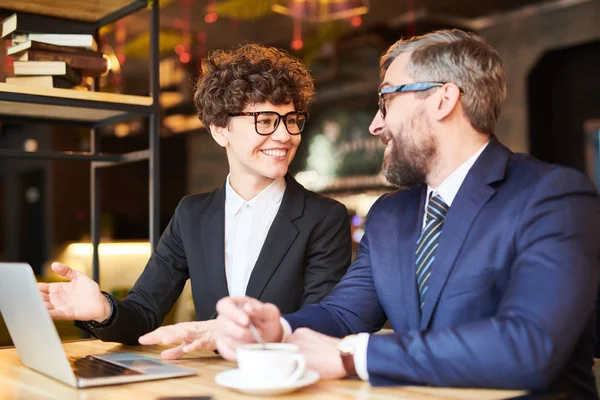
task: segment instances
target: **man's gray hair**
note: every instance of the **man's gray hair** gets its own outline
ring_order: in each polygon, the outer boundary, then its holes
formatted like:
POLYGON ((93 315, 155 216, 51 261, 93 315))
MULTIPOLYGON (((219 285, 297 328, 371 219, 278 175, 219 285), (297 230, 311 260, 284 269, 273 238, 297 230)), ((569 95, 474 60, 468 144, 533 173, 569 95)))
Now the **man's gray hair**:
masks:
MULTIPOLYGON (((465 114, 476 131, 490 135, 494 133, 496 121, 498 120, 506 94, 506 80, 504 68, 499 54, 478 35, 455 29, 453 30, 441 30, 408 39, 400 40, 390 47, 380 60, 381 74, 382 81, 387 70, 394 60, 402 53, 411 53, 407 69, 408 75, 417 82, 422 81, 454 83, 465 92, 461 98, 465 114)), ((431 92, 427 91, 422 95, 426 96, 431 92)))

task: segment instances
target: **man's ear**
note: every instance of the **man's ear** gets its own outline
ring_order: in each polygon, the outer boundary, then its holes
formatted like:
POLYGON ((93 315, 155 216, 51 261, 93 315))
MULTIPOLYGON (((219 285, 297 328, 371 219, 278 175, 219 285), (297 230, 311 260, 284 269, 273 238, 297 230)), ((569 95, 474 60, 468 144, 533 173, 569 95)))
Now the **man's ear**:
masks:
POLYGON ((228 144, 228 134, 229 132, 227 128, 214 125, 215 124, 211 124, 210 123, 209 128, 211 135, 217 144, 222 147, 226 147, 228 144))
POLYGON ((435 107, 434 116, 436 120, 440 121, 451 115, 453 111, 457 108, 461 96, 460 90, 456 85, 452 84, 446 84, 440 88, 437 96, 432 96, 435 101, 435 107))

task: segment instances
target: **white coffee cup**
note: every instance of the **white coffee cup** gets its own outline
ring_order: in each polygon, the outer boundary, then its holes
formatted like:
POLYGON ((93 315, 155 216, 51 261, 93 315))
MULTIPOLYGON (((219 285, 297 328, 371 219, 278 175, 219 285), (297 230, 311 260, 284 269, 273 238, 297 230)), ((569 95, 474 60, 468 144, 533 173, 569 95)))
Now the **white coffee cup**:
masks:
POLYGON ((269 343, 265 344, 258 344, 244 345, 237 348, 237 359, 238 367, 242 374, 245 381, 261 386, 281 386, 293 383, 299 379, 304 375, 306 368, 306 362, 303 356, 299 352, 299 348, 297 345, 284 343, 269 343))

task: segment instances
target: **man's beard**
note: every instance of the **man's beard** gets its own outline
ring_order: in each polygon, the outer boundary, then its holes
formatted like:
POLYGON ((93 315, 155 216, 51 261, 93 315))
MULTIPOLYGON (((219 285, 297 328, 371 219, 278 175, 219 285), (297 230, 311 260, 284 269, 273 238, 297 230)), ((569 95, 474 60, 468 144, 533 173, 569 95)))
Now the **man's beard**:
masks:
POLYGON ((410 132, 404 129, 392 136, 392 147, 383 162, 383 173, 387 180, 393 185, 401 187, 413 187, 425 183, 427 175, 429 172, 434 159, 437 155, 437 143, 432 133, 431 125, 427 120, 422 110, 416 110, 415 117, 411 121, 410 128, 410 132), (410 136, 412 132, 420 132, 424 136, 421 148, 419 148, 410 136))

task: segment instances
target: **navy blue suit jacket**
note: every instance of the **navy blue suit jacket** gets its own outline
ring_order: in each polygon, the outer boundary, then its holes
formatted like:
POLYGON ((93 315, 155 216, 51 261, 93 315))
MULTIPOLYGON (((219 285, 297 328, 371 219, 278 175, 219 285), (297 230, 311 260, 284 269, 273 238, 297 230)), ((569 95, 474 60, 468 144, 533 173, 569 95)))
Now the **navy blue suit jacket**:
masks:
POLYGON ((382 196, 373 206, 367 218, 365 232, 356 259, 343 279, 321 303, 308 306, 286 317, 292 328, 307 327, 335 337, 361 332, 376 332, 389 319, 395 334, 370 336, 367 354, 367 368, 373 385, 402 384, 503 388, 550 389, 567 392, 570 398, 598 398, 592 372, 594 341, 595 302, 600 258, 600 204, 597 191, 586 176, 574 170, 543 163, 525 155, 512 153, 493 137, 466 177, 447 215, 437 250, 424 309, 420 312, 415 277, 415 246, 422 226, 426 186, 395 192, 382 196))

